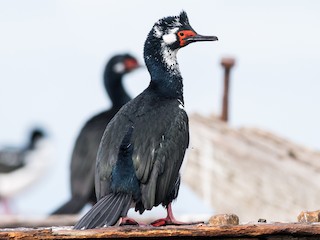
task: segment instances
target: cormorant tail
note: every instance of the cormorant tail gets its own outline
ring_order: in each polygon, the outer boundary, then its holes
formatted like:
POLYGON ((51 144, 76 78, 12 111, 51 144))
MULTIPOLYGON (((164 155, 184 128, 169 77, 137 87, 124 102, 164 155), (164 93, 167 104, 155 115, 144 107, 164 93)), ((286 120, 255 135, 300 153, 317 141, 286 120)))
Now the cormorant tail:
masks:
POLYGON ((88 213, 87 212, 74 227, 74 229, 85 229, 100 228, 106 226, 110 226, 115 225, 120 218, 126 216, 131 204, 132 200, 132 195, 127 194, 123 193, 110 193, 98 201, 88 213))
POLYGON ((126 216, 129 209, 133 200, 132 188, 139 190, 138 182, 133 182, 137 184, 132 186, 132 179, 135 180, 134 176, 132 158, 133 147, 130 143, 131 136, 133 131, 133 127, 130 127, 127 132, 122 141, 119 149, 118 160, 112 172, 112 179, 111 188, 113 191, 99 200, 93 207, 74 227, 74 229, 87 229, 96 228, 115 225, 120 218, 126 216), (129 171, 129 175, 127 174, 129 171))

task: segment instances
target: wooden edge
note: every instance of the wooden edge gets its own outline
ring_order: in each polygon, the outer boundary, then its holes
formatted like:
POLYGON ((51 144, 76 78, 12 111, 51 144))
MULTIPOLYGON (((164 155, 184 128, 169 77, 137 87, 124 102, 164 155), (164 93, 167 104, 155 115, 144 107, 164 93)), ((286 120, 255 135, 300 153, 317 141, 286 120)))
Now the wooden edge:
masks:
POLYGON ((155 227, 137 227, 133 226, 117 227, 111 227, 98 229, 80 230, 72 230, 72 227, 63 227, 41 228, 37 229, 31 228, 0 229, 0 239, 6 238, 15 239, 26 239, 30 238, 35 239, 65 239, 108 238, 149 237, 160 237, 164 238, 179 237, 204 237, 219 238, 224 237, 234 238, 272 236, 301 236, 305 237, 310 236, 320 236, 320 223, 304 223, 279 223, 265 224, 253 224, 235 225, 213 226, 204 225, 190 226, 177 226, 155 227))

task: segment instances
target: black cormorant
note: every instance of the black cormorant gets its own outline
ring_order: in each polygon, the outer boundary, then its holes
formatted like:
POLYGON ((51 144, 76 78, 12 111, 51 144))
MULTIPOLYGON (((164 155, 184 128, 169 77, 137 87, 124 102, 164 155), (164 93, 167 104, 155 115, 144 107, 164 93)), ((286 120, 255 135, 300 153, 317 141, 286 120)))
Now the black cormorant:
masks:
POLYGON ((108 62, 105 68, 104 75, 104 85, 112 103, 111 109, 104 111, 88 120, 81 130, 77 138, 73 151, 71 161, 71 175, 70 179, 71 187, 71 199, 64 204, 51 214, 74 214, 79 212, 85 205, 87 203, 96 204, 96 196, 94 188, 94 182, 95 164, 98 148, 104 131, 108 123, 123 105, 131 99, 124 89, 122 80, 125 75, 130 72, 139 67, 138 60, 129 54, 120 54, 112 57, 108 62))
POLYGON ((184 109, 183 88, 182 78, 176 56, 178 50, 192 42, 203 41, 214 41, 218 38, 214 36, 202 36, 196 33, 190 25, 186 13, 182 12, 179 16, 166 17, 155 23, 145 42, 144 49, 144 59, 151 76, 150 84, 142 93, 122 107, 108 125, 103 135, 98 152, 95 179, 95 184, 98 202, 73 228, 78 229, 92 228, 115 225, 120 218, 120 224, 137 224, 134 220, 127 217, 127 213, 130 207, 135 207, 135 211, 143 212, 161 204, 167 208, 167 217, 150 223, 154 226, 170 224, 183 224, 173 217, 171 206, 171 202, 177 197, 180 183, 180 176, 179 172, 189 141, 189 135, 188 116, 184 109))

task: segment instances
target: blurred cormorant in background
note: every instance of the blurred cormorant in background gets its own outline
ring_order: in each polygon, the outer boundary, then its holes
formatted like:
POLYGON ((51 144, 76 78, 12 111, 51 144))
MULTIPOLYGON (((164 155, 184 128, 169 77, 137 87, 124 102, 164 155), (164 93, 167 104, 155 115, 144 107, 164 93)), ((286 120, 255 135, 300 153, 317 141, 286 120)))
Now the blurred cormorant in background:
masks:
POLYGON ((44 133, 41 129, 35 128, 37 129, 33 129, 30 135, 29 142, 27 145, 22 148, 12 147, 7 147, 3 149, 0 150, 0 173, 8 173, 18 169, 26 165, 26 154, 30 151, 31 151, 35 150, 37 142, 44 137, 44 133))
POLYGON ((111 109, 104 111, 88 120, 85 124, 77 138, 73 151, 71 161, 71 176, 70 180, 71 186, 71 199, 69 200, 54 212, 51 214, 73 214, 78 213, 87 203, 96 204, 96 196, 94 186, 95 165, 98 148, 104 131, 108 123, 124 104, 128 102, 131 99, 126 92, 123 86, 123 76, 140 66, 136 58, 128 54, 120 54, 112 57, 107 64, 104 73, 104 85, 112 103, 111 109))
POLYGON ((45 173, 46 168, 51 162, 51 147, 46 140, 44 131, 39 128, 35 128, 31 131, 29 141, 26 146, 19 148, 9 147, 5 148, 0 151, 0 198, 4 206, 5 213, 10 213, 8 199, 20 192, 29 186, 45 173))

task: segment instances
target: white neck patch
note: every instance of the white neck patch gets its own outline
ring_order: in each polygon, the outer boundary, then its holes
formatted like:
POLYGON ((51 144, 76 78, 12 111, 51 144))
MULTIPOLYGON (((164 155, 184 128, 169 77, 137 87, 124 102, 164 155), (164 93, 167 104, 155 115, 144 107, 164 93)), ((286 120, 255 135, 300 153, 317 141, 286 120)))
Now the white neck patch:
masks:
POLYGON ((177 50, 173 50, 167 45, 170 45, 177 41, 177 37, 176 34, 179 29, 177 26, 176 28, 170 29, 167 34, 163 35, 162 38, 163 42, 161 43, 162 53, 163 59, 169 70, 175 75, 180 74, 179 66, 177 62, 177 56, 176 58, 177 50))
POLYGON ((172 51, 167 45, 163 43, 162 46, 162 54, 163 60, 166 65, 167 69, 169 69, 174 75, 179 74, 180 74, 179 66, 177 62, 177 56, 176 58, 177 50, 172 51))
MULTIPOLYGON (((177 37, 176 34, 180 27, 176 27, 171 29, 165 34, 164 33, 160 26, 155 25, 153 28, 153 36, 159 38, 161 42, 161 54, 164 62, 168 70, 174 75, 180 75, 180 71, 178 66, 176 54, 177 54, 177 50, 173 50, 168 47, 168 45, 170 45, 177 41, 177 37)), ((175 26, 179 26, 178 23, 181 25, 178 21, 175 26)))

